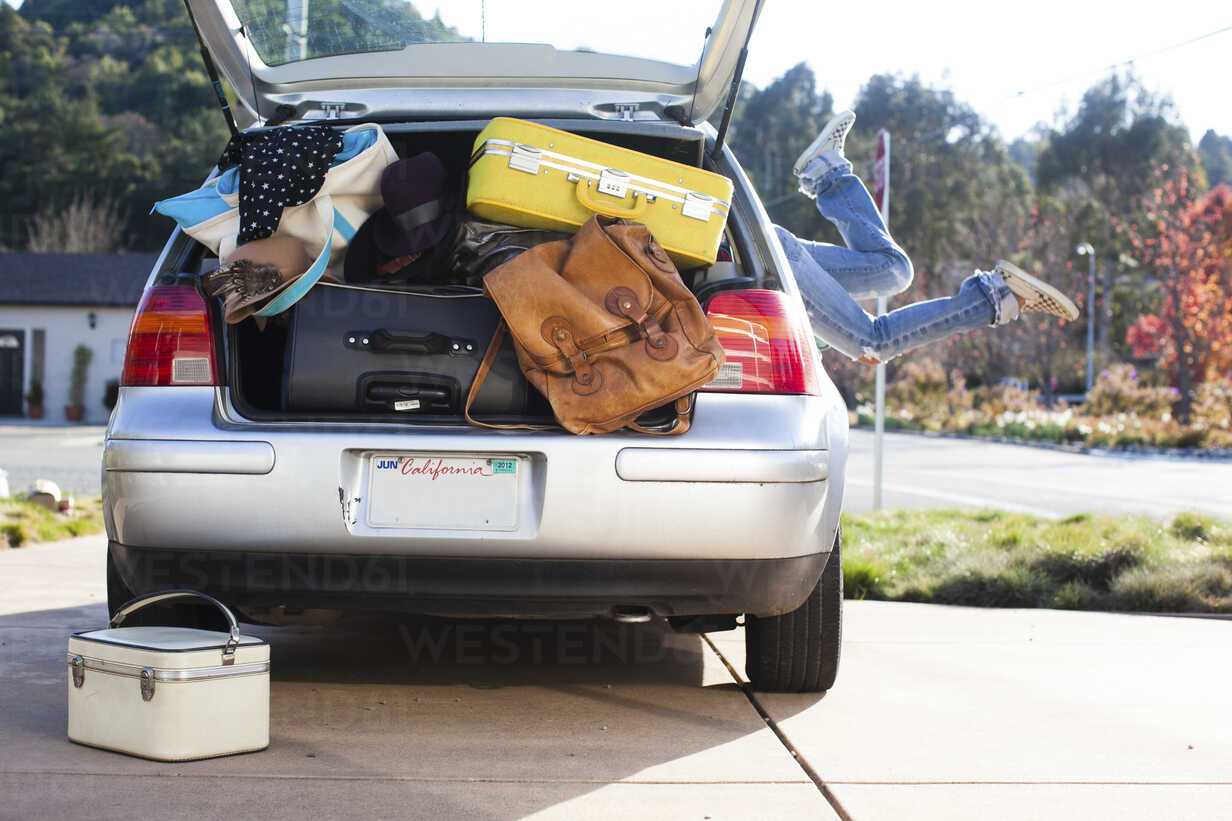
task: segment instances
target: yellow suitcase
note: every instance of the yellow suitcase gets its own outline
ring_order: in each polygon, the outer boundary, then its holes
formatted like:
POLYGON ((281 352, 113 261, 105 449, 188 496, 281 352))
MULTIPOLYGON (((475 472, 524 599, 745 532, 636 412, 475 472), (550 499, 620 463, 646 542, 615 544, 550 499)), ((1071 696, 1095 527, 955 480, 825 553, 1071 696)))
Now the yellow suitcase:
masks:
POLYGON ((733 182, 721 175, 526 121, 496 117, 478 134, 472 155, 467 193, 467 209, 483 219, 529 228, 574 231, 596 213, 643 222, 680 268, 693 268, 714 263, 732 200, 733 182))

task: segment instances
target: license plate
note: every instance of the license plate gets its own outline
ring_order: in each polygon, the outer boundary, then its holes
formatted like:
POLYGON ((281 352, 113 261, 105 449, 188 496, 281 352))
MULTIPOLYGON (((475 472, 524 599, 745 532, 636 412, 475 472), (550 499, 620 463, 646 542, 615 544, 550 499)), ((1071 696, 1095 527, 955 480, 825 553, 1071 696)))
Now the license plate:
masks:
POLYGON ((512 531, 518 529, 520 475, 526 468, 526 461, 513 456, 489 457, 446 456, 433 454, 375 453, 369 457, 367 521, 371 527, 415 529, 512 531))

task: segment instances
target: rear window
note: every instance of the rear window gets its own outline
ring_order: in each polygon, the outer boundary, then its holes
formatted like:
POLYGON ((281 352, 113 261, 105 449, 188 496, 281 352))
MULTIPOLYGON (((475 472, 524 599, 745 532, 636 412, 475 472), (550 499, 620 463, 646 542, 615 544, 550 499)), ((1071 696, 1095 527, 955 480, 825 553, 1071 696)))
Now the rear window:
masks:
POLYGON ((582 51, 644 58, 687 66, 694 65, 702 51, 707 28, 716 21, 724 0, 623 0, 597 15, 595 5, 575 0, 441 0, 416 4, 399 0, 233 0, 233 5, 249 39, 266 65, 279 65, 320 57, 367 52, 398 51, 417 44, 450 43, 525 43, 549 45, 561 51, 582 51))

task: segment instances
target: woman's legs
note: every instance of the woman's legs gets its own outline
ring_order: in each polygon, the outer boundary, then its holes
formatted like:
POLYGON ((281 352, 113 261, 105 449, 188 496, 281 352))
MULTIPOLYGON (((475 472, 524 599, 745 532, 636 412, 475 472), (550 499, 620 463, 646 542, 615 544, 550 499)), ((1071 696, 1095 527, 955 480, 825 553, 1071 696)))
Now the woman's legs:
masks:
POLYGON ((1002 260, 992 272, 977 271, 964 280, 956 296, 915 303, 874 318, 861 308, 856 299, 900 293, 908 287, 914 274, 909 259, 891 238, 883 220, 862 182, 852 172, 852 166, 842 154, 845 139, 856 117, 848 110, 834 116, 793 166, 803 193, 816 199, 817 210, 837 227, 847 247, 801 240, 780 227, 775 227, 795 274, 815 333, 825 342, 853 359, 882 361, 965 330, 1004 324, 1017 318, 1020 311, 1042 311, 1073 320, 1079 311, 1063 293, 1002 260))
POLYGON ((956 296, 915 303, 877 317, 869 315, 848 292, 844 285, 817 262, 808 246, 784 229, 776 228, 797 279, 814 332, 827 344, 853 359, 865 358, 886 361, 909 350, 932 343, 958 332, 1003 324, 1017 317, 1017 304, 1004 280, 997 273, 977 271, 964 280, 956 296))
POLYGON ((870 316, 855 300, 899 293, 908 287, 914 274, 909 258, 893 241, 868 192, 840 150, 828 150, 813 158, 800 175, 801 191, 816 198, 817 210, 837 227, 847 247, 801 240, 782 228, 776 229, 794 272, 815 332, 821 339, 850 358, 885 361, 914 348, 930 344, 957 332, 1006 323, 1017 316, 1017 305, 1003 279, 997 273, 977 272, 965 279, 956 296, 912 304, 877 317, 870 316))
POLYGON ((914 277, 910 260, 891 238, 882 218, 861 180, 852 173, 852 165, 837 149, 816 156, 799 176, 802 193, 815 197, 817 210, 839 230, 846 247, 820 242, 797 240, 805 252, 852 296, 857 299, 897 294, 907 289, 914 277))

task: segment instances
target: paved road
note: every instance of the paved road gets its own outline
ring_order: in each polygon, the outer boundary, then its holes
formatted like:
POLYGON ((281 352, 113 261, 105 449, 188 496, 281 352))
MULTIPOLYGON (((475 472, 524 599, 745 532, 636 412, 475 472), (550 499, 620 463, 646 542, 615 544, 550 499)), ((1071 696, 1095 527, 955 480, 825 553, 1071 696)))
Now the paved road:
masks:
MULTIPOLYGON (((1143 514, 1162 519, 1189 509, 1232 520, 1232 461, 1187 458, 1074 453, 1034 447, 900 433, 886 433, 883 507, 916 509, 989 507, 1056 518, 1078 512, 1143 514)), ((859 513, 871 510, 873 479, 873 434, 865 430, 852 430, 846 510, 859 513)))
POLYGON ((0 468, 7 472, 11 493, 24 492, 36 478, 50 479, 60 485, 62 491, 94 496, 99 495, 102 448, 105 428, 101 426, 14 426, 0 425, 0 468))
POLYGON ((882 818, 965 819, 1219 818, 1232 806, 1232 688, 1231 621, 1039 611, 983 611, 924 605, 848 602, 840 683, 827 696, 749 695, 730 671, 741 669, 743 649, 739 631, 704 639, 667 633, 660 625, 616 630, 613 626, 429 624, 358 618, 326 628, 247 628, 272 643, 271 748, 259 754, 167 765, 69 744, 65 739, 65 648, 69 632, 103 624, 102 538, 90 538, 0 553, 0 818, 85 817, 100 819, 234 817, 771 819, 882 818))

